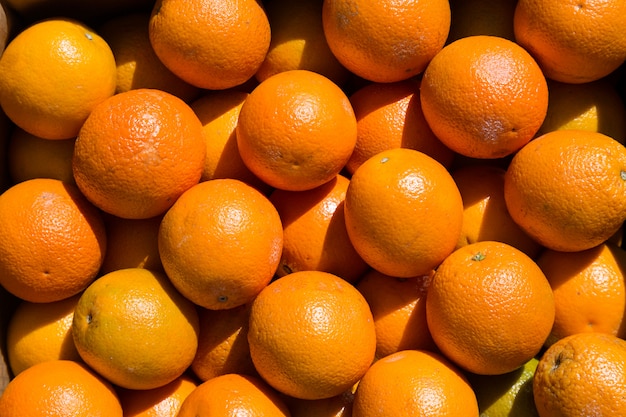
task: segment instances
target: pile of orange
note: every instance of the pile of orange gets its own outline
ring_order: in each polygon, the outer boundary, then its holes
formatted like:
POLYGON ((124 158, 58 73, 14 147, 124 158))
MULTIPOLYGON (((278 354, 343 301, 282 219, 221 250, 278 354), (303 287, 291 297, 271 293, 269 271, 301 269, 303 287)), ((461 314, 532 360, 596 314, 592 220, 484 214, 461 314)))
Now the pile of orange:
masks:
POLYGON ((52 415, 150 417, 244 415, 299 417, 492 416, 626 416, 626 146, 626 3, 618 0, 563 2, 556 0, 443 0, 400 2, 369 0, 169 0, 95 1, 87 9, 80 0, 7 0, 0 5, 0 163, 0 417, 52 415))

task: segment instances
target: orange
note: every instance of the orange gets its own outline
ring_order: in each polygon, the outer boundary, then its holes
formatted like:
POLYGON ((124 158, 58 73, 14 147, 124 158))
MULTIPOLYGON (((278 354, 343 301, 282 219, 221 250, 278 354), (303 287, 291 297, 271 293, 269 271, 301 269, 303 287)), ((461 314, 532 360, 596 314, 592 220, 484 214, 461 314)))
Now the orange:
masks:
POLYGON ((403 148, 396 148, 381 152, 365 161, 353 174, 345 198, 345 220, 348 234, 356 250, 371 267, 387 275, 398 277, 409 277, 427 274, 452 252, 458 240, 462 227, 463 205, 460 193, 449 172, 434 159, 419 151, 403 148))
POLYGON ((462 230, 456 248, 481 241, 493 240, 503 242, 515 247, 534 259, 540 252, 541 246, 520 228, 512 219, 506 206, 504 195, 504 181, 505 169, 501 167, 482 163, 472 165, 466 165, 452 171, 452 176, 462 196, 464 209, 462 230))
POLYGON ((13 186, 0 195, 0 216, 4 224, 0 231, 0 285, 19 298, 33 302, 48 302, 57 301, 74 295, 86 288, 97 275, 106 251, 106 232, 100 212, 84 198, 76 186, 53 179, 32 179, 13 186))
POLYGON ((540 65, 548 78, 567 83, 582 83, 597 80, 616 70, 626 60, 626 39, 623 35, 623 29, 626 25, 626 4, 618 0, 607 0, 569 1, 565 2, 550 0, 519 0, 515 11, 514 20, 514 30, 516 41, 533 55, 540 65))
POLYGON ((538 363, 533 382, 534 398, 540 417, 555 416, 569 417, 589 415, 606 416, 622 416, 626 407, 626 374, 623 370, 626 366, 626 341, 611 335, 594 332, 592 333, 579 333, 559 340, 545 352, 538 363))
POLYGON ((154 5, 149 23, 149 38, 157 56, 173 73, 189 83, 201 88, 215 90, 230 88, 242 84, 254 76, 264 59, 270 44, 270 26, 261 2, 254 0, 157 0, 154 5))
POLYGON ((352 417, 352 405, 354 396, 354 392, 358 383, 350 389, 341 394, 333 397, 314 400, 308 400, 290 397, 286 397, 285 401, 290 411, 291 417, 352 417))
POLYGON ((209 91, 189 104, 198 117, 202 125, 206 148, 206 156, 200 181, 205 181, 218 178, 227 178, 238 179, 251 185, 265 193, 271 188, 252 173, 247 167, 241 158, 237 145, 236 128, 241 108, 249 93, 234 89, 209 91))
POLYGON ((394 83, 370 83, 360 88, 350 95, 350 101, 353 107, 357 121, 357 141, 353 152, 345 167, 349 173, 353 173, 364 161, 378 153, 388 149, 400 147, 419 150, 432 157, 446 167, 450 165, 455 154, 441 142, 434 134, 425 120, 421 107, 419 90, 420 82, 413 79, 394 83))
POLYGON ((187 102, 197 97, 200 92, 198 88, 187 83, 171 72, 160 60, 155 53, 151 45, 148 31, 150 16, 150 11, 116 15, 106 20, 98 27, 98 32, 110 46, 116 62, 116 94, 134 89, 147 88, 159 89, 177 96, 187 102))
POLYGON ((33 303, 22 300, 9 320, 6 334, 7 358, 13 375, 17 375, 29 367, 41 362, 60 359, 80 361, 80 357, 74 345, 71 333, 71 326, 75 307, 80 294, 59 301, 44 303, 33 303))
POLYGON ((76 136, 81 126, 91 111, 96 105, 115 93, 116 66, 113 54, 109 46, 99 35, 79 21, 63 18, 54 18, 35 23, 21 31, 7 46, 0 60, 0 104, 7 115, 15 124, 32 134, 47 139, 68 139, 76 136))
POLYGON ((435 342, 443 354, 464 369, 477 374, 503 374, 517 369, 539 352, 551 330, 555 315, 555 303, 550 285, 542 271, 532 259, 517 249, 504 243, 492 241, 484 241, 465 246, 455 251, 443 261, 436 271, 429 287, 426 302, 426 314, 428 326, 435 342))
POLYGON ((283 244, 282 224, 278 213, 267 197, 247 184, 235 179, 216 179, 197 184, 182 195, 165 215, 162 221, 158 237, 159 252, 164 269, 172 282, 181 293, 196 304, 209 309, 228 309, 250 302, 272 279, 279 263, 283 244))
POLYGON ((271 76, 284 71, 299 69, 308 70, 322 74, 341 86, 346 82, 350 74, 348 70, 340 64, 329 48, 323 29, 322 18, 322 2, 315 0, 301 0, 297 2, 286 0, 275 0, 264 3, 271 30, 271 39, 269 48, 264 60, 255 75, 258 81, 262 81, 271 76))
POLYGON ((447 41, 449 43, 464 37, 478 35, 484 35, 497 36, 514 41, 513 19, 517 0, 500 0, 496 1, 490 0, 450 0, 451 16, 451 21, 449 35, 447 41))
POLYGON ((269 198, 281 217, 284 239, 282 255, 277 271, 277 276, 283 276, 293 272, 311 270, 316 270, 332 273, 350 282, 354 282, 370 268, 355 250, 348 236, 345 223, 344 205, 345 195, 350 182, 345 176, 339 175, 325 184, 307 191, 294 191, 276 190, 271 193, 269 198))
POLYGON ((446 145, 457 153, 474 158, 499 158, 512 154, 533 138, 545 118, 548 104, 548 89, 546 80, 539 66, 530 54, 514 42, 497 36, 477 35, 460 39, 447 45, 432 60, 424 72, 421 87, 421 102, 424 115, 433 132, 446 145))
POLYGON ((183 375, 162 387, 146 390, 133 390, 121 388, 117 388, 118 396, 124 412, 124 417, 171 417, 176 416, 183 402, 191 392, 193 392, 198 385, 190 376, 183 375))
POLYGON ((372 0, 325 0, 323 4, 322 18, 324 31, 329 47, 338 60, 349 70, 360 77, 377 82, 389 82, 400 81, 422 73, 427 64, 444 45, 450 28, 450 8, 447 0, 395 2, 391 8, 388 3, 372 0))
POLYGON ((514 156, 506 172, 504 187, 506 205, 513 220, 528 234, 545 247, 560 251, 579 251, 591 248, 605 241, 617 232, 626 218, 626 149, 617 141, 600 133, 576 130, 561 130, 547 133, 531 141, 514 156))
POLYGON ((416 417, 427 416, 456 417, 478 417, 478 407, 476 397, 466 378, 457 367, 442 356, 432 352, 416 350, 403 350, 395 353, 379 360, 371 366, 357 386, 353 404, 352 417, 368 417, 397 416, 416 417))
POLYGON ((77 362, 66 360, 53 360, 37 364, 29 368, 11 380, 0 397, 0 414, 4 417, 37 417, 47 415, 97 417, 122 417, 123 413, 119 400, 113 387, 90 369, 84 365, 77 362))
POLYGON ((279 73, 260 83, 248 96, 241 109, 236 130, 237 142, 241 157, 248 168, 270 186, 291 191, 301 191, 311 189, 331 180, 340 172, 348 160, 355 146, 357 134, 356 119, 348 97, 337 85, 324 76, 308 70, 292 70, 279 73))
POLYGON ((405 278, 390 277, 372 269, 357 282, 356 286, 368 303, 373 315, 376 332, 376 357, 379 359, 401 350, 416 349, 437 350, 429 331, 426 318, 426 296, 432 273, 427 275, 405 278))
POLYGON ((100 274, 104 274, 115 270, 129 268, 143 268, 158 271, 163 271, 158 248, 158 234, 162 216, 158 216, 145 219, 127 219, 105 214, 104 218, 107 235, 107 246, 106 253, 101 267, 100 274))
POLYGON ((8 170, 12 182, 16 183, 35 178, 53 178, 69 183, 74 183, 72 167, 72 159, 74 148, 75 138, 55 140, 44 139, 29 133, 19 127, 15 127, 10 136, 7 151, 8 170))
POLYGON ((540 135, 555 130, 577 129, 598 132, 611 137, 621 143, 626 143, 626 106, 614 85, 606 79, 579 84, 564 83, 548 80, 549 94, 548 108, 546 117, 537 134, 540 135))
POLYGON ((252 360, 260 376, 277 390, 291 397, 311 400, 334 397, 350 389, 365 373, 374 359, 376 344, 375 328, 371 311, 364 297, 350 283, 332 274, 319 271, 300 271, 288 275, 271 282, 254 300, 251 307, 248 338, 252 360))
POLYGON ((218 376, 232 373, 236 374, 257 375, 251 359, 247 336, 250 305, 246 304, 228 309, 214 310, 199 308, 199 324, 200 328, 197 351, 191 366, 191 370, 200 380, 205 381, 218 376))
POLYGON ((154 89, 137 89, 115 95, 96 106, 83 125, 76 140, 73 161, 73 170, 76 183, 87 198, 104 211, 119 217, 136 219, 153 217, 164 213, 184 191, 200 181, 205 154, 205 149, 201 123, 191 108, 179 98, 163 91, 154 89))
POLYGON ((98 373, 117 386, 130 389, 152 389, 166 385, 182 375, 192 362, 197 348, 198 328, 198 317, 195 305, 178 293, 164 274, 140 268, 129 268, 108 273, 95 280, 82 294, 75 309, 72 327, 73 340, 82 359, 98 373))
POLYGON ((235 415, 286 417, 290 416, 288 409, 278 393, 262 380, 256 377, 236 374, 226 374, 201 383, 184 401, 177 416, 182 417, 205 417, 235 415))
POLYGON ((553 290, 555 300, 556 312, 554 325, 545 345, 550 345, 562 338, 576 333, 589 332, 601 332, 624 338, 626 337, 626 254, 625 250, 613 244, 605 243, 591 249, 575 252, 560 252, 547 249, 537 258, 537 263, 546 276, 553 290))

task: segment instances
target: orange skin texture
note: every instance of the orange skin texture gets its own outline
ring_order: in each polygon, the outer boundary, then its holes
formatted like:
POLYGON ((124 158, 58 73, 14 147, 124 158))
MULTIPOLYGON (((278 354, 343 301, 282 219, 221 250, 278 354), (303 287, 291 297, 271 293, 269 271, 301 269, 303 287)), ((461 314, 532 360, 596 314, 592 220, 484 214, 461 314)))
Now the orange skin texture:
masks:
POLYGON ((370 83, 354 92, 350 97, 357 121, 357 139, 354 151, 346 164, 346 170, 351 174, 366 160, 377 153, 387 149, 400 147, 414 149, 421 151, 432 157, 446 167, 450 166, 454 156, 454 152, 445 146, 434 134, 427 123, 422 112, 419 91, 420 82, 412 79, 395 83, 370 83))
POLYGON ((257 81, 262 81, 273 75, 287 70, 302 69, 316 72, 327 77, 340 86, 344 85, 350 75, 349 71, 342 65, 332 53, 329 47, 324 33, 322 21, 322 2, 315 0, 302 0, 295 2, 288 0, 269 1, 264 5, 271 28, 271 40, 269 48, 264 60, 255 75, 257 81))
POLYGON ((116 270, 128 268, 143 268, 156 271, 163 271, 158 248, 158 234, 162 216, 158 216, 145 219, 127 219, 105 214, 104 218, 107 234, 107 248, 100 272, 100 275, 116 270))
POLYGON ((478 417, 478 404, 471 386, 457 367, 439 354, 421 350, 403 350, 381 359, 372 365, 357 386, 353 406, 352 417, 406 416, 411 417, 431 416, 452 417, 478 417))
POLYGON ((196 355, 191 365, 191 370, 202 382, 223 374, 234 374, 257 375, 251 359, 247 337, 250 305, 246 304, 241 306, 220 310, 212 310, 201 308, 198 311, 200 322, 200 330, 196 355))
POLYGON ((509 244, 521 250, 533 259, 538 255, 542 247, 521 229, 512 219, 506 206, 504 195, 504 182, 505 168, 480 163, 476 165, 467 165, 456 169, 451 173, 463 199, 464 210, 463 225, 461 235, 457 244, 457 248, 480 241, 493 240, 509 244))
POLYGON ((345 220, 348 234, 356 250, 371 267, 387 275, 398 277, 411 277, 429 273, 452 252, 458 240, 462 228, 463 205, 460 193, 449 172, 439 162, 419 151, 403 148, 396 148, 379 153, 362 164, 352 176, 345 198, 345 220))
POLYGON ((533 390, 535 403, 540 416, 545 417, 550 416, 567 417, 596 415, 601 416, 614 416, 623 415, 626 405, 626 341, 611 335, 594 332, 592 333, 580 333, 563 338, 548 348, 539 361, 533 380, 533 390))
POLYGON ((375 328, 371 311, 363 296, 349 283, 334 275, 319 271, 299 271, 275 280, 262 291, 254 301, 251 308, 248 338, 252 360, 261 377, 280 392, 292 397, 311 400, 334 397, 350 389, 363 375, 373 361, 376 347, 375 328))
POLYGON ((345 196, 350 180, 340 174, 334 179, 312 190, 302 191, 293 191, 275 190, 268 197, 279 213, 283 226, 284 241, 281 259, 277 272, 277 276, 283 276, 296 271, 315 270, 332 273, 352 283, 361 277, 369 268, 365 262, 356 251, 349 238, 345 224, 344 204, 345 196))
POLYGON ((514 42, 501 37, 478 35, 460 39, 446 46, 432 59, 424 73, 421 85, 421 100, 423 113, 433 132, 447 146, 459 154, 474 158, 496 159, 512 154, 532 139, 544 120, 548 104, 548 86, 540 68, 531 55, 514 42))
POLYGON ((231 178, 243 181, 258 189, 265 194, 272 188, 255 176, 247 167, 241 158, 237 144, 236 131, 237 122, 241 108, 249 93, 242 91, 232 89, 225 91, 211 91, 191 102, 190 106, 198 117, 201 123, 206 146, 206 155, 200 182, 218 178, 231 178))
POLYGON ((0 414, 4 417, 33 417, 49 415, 91 417, 122 417, 123 413, 117 394, 111 384, 85 365, 78 362, 66 360, 53 360, 40 363, 24 371, 9 382, 0 398, 0 414))
POLYGON ((505 201, 512 218, 527 233, 545 247, 560 251, 581 251, 601 244, 617 232, 626 218, 626 150, 623 145, 608 136, 595 132, 568 130, 560 130, 547 133, 533 140, 514 156, 505 174, 505 201))
POLYGON ((0 231, 0 284, 15 296, 31 302, 52 302, 77 294, 84 289, 96 278, 106 252, 106 232, 101 214, 80 192, 76 186, 52 179, 33 179, 13 186, 0 195, 0 215, 4 225, 0 231))
POLYGON ((248 96, 241 109, 236 130, 237 143, 241 157, 248 168, 262 180, 273 187, 291 191, 302 191, 314 188, 331 180, 343 169, 355 146, 357 135, 356 119, 348 97, 337 85, 322 75, 306 70, 292 70, 279 73, 260 83, 248 96))
POLYGON ((439 266, 429 287, 426 303, 426 315, 431 335, 443 354, 464 369, 477 374, 488 375, 504 374, 520 367, 539 352, 551 330, 555 315, 555 304, 551 288, 544 274, 532 259, 514 247, 500 242, 484 241, 462 247, 454 252, 439 266))
POLYGON ((177 76, 193 85, 204 89, 219 90, 237 86, 252 78, 262 63, 270 45, 270 25, 261 3, 255 0, 238 0, 225 2, 217 0, 157 0, 154 5, 149 24, 149 36, 151 44, 160 60, 177 76))
POLYGON ((416 0, 383 2, 368 0, 328 0, 323 3, 322 16, 324 31, 330 49, 340 62, 350 71, 364 79, 377 82, 392 82, 404 80, 422 73, 430 60, 441 50, 447 38, 451 19, 449 3, 445 0, 437 0, 425 2, 416 0))
POLYGON ((205 417, 235 415, 289 417, 290 413, 281 396, 264 381, 257 377, 234 374, 226 374, 201 383, 187 398, 183 403, 177 415, 179 417, 205 417))
POLYGON ((114 56, 108 44, 95 32, 80 22, 64 18, 57 18, 36 23, 20 32, 7 46, 0 61, 0 104, 7 115, 14 123, 30 133, 46 139, 68 139, 76 136, 82 124, 96 105, 115 93, 116 69, 114 56))
POLYGON ((93 110, 82 127, 75 143, 73 162, 73 170, 76 183, 87 198, 104 211, 119 217, 136 219, 153 217, 164 213, 184 191, 199 182, 206 153, 201 123, 191 108, 178 97, 157 89, 138 89, 117 94, 101 103, 93 110))
POLYGON ((584 1, 523 0, 518 2, 514 16, 514 30, 516 41, 535 57, 547 77, 559 81, 572 84, 591 82, 604 77, 619 67, 626 58, 626 39, 622 30, 626 25, 626 4, 621 1, 588 0, 584 1))
POLYGON ((576 252, 560 252, 547 249, 537 258, 537 263, 546 276, 553 290, 556 309, 554 325, 546 344, 548 346, 560 339, 573 334, 585 332, 598 332, 610 334, 622 338, 626 337, 626 322, 624 318, 626 311, 626 286, 625 282, 626 260, 626 252, 615 244, 605 243, 587 250, 576 252))
POLYGON ((103 275, 91 284, 82 294, 75 309, 72 327, 72 334, 75 346, 84 362, 101 375, 117 386, 130 389, 153 389, 166 385, 182 375, 191 364, 197 349, 199 327, 196 306, 177 292, 165 274, 140 268, 128 268, 103 275))
POLYGON ((116 61, 117 71, 116 93, 142 88, 153 88, 162 90, 177 96, 187 103, 200 94, 200 89, 184 81, 171 72, 159 59, 151 46, 148 29, 150 17, 150 11, 122 14, 105 20, 98 28, 98 32, 110 46, 116 61))
POLYGON ((380 359, 401 350, 414 349, 437 350, 428 328, 426 317, 426 295, 432 274, 407 278, 398 278, 385 275, 373 269, 364 275, 355 286, 366 299, 372 312, 376 329, 376 358, 380 359))
POLYGON ((184 375, 161 387, 148 390, 131 390, 117 387, 118 396, 123 409, 125 417, 165 417, 176 416, 183 402, 192 391, 197 387, 197 383, 189 376, 184 375))
POLYGON ((9 319, 6 331, 7 361, 14 376, 28 368, 43 361, 62 359, 80 361, 80 357, 73 343, 71 328, 74 310, 80 294, 78 294, 58 301, 45 303, 34 303, 23 301, 19 304, 9 319))
POLYGON ((13 184, 35 178, 53 178, 69 183, 74 183, 72 167, 72 160, 74 148, 75 138, 54 140, 44 139, 33 135, 16 126, 10 133, 6 157, 10 178, 13 184))
POLYGON ((240 181, 232 179, 217 179, 200 183, 181 196, 163 218, 158 238, 159 250, 163 266, 170 279, 181 293, 198 305, 211 309, 228 309, 250 302, 272 279, 279 263, 283 244, 283 230, 279 214, 269 200, 257 190, 240 181))

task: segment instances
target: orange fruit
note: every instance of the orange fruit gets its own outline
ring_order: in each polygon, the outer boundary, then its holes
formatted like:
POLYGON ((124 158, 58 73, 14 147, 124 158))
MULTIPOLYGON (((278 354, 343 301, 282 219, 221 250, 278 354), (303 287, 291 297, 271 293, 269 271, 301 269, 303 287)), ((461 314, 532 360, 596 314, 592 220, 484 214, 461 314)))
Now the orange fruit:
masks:
POLYGON ((12 182, 16 183, 35 178, 53 178, 69 183, 74 183, 72 167, 72 160, 74 148, 75 138, 55 140, 44 139, 29 133, 19 127, 15 127, 10 136, 7 151, 8 170, 12 182))
POLYGON ((467 380, 458 368, 444 357, 436 353, 417 350, 403 350, 395 353, 379 360, 370 367, 357 386, 353 404, 352 417, 397 416, 416 417, 420 416, 465 417, 478 417, 478 407, 475 395, 467 380))
POLYGON ((504 187, 506 205, 513 220, 528 234, 545 247, 560 251, 579 251, 591 248, 607 240, 618 231, 626 218, 626 149, 617 141, 600 133, 577 130, 561 130, 547 133, 535 139, 521 149, 513 158, 506 172, 504 187))
POLYGON ((462 166, 452 171, 452 176, 462 196, 464 209, 462 230, 456 247, 459 248, 463 246, 481 241, 493 240, 503 242, 515 247, 534 259, 540 253, 541 246, 520 228, 512 219, 506 206, 504 195, 504 176, 506 171, 503 167, 480 163, 479 164, 462 166))
POLYGON ((350 389, 364 374, 374 359, 376 344, 375 328, 371 311, 363 296, 348 282, 332 274, 319 271, 299 271, 275 280, 262 290, 252 303, 250 315, 248 338, 252 360, 260 376, 277 390, 291 397, 311 400, 334 397, 350 389))
POLYGON ((556 309, 555 319, 552 330, 546 342, 548 346, 560 339, 575 333, 590 332, 599 332, 611 334, 622 338, 626 338, 626 274, 626 254, 625 250, 611 243, 604 243, 593 248, 576 252, 560 252, 548 249, 542 252, 538 258, 537 263, 547 278, 553 290, 556 309))
POLYGON ((377 82, 389 82, 400 81, 422 73, 427 64, 444 45, 450 28, 450 8, 447 0, 437 0, 425 2, 417 1, 394 3, 392 8, 387 3, 370 0, 324 0, 323 5, 322 21, 324 31, 329 47, 338 60, 349 70, 360 77, 377 82))
POLYGON ((163 271, 158 248, 158 236, 162 215, 145 219, 127 219, 105 214, 104 218, 107 235, 107 247, 100 271, 100 275, 116 270, 130 268, 143 268, 158 271, 163 271))
POLYGON ((626 143, 626 106, 615 86, 606 79, 579 84, 563 83, 548 79, 549 95, 548 108, 546 117, 537 134, 541 135, 554 130, 562 130, 573 129, 593 131, 607 135, 622 143, 626 143))
POLYGON ((172 72, 187 82, 201 88, 215 90, 230 88, 242 84, 254 76, 264 59, 270 44, 270 26, 261 2, 254 0, 227 1, 217 0, 157 0, 154 5, 149 23, 149 38, 157 56, 172 72))
POLYGON ((371 267, 387 275, 398 277, 409 277, 427 274, 452 252, 458 240, 462 225, 463 207, 461 196, 449 172, 434 159, 419 151, 403 148, 396 148, 381 152, 365 161, 353 174, 345 198, 345 220, 348 234, 356 250, 371 267))
POLYGON ((328 182, 340 172, 348 160, 355 146, 357 134, 356 119, 348 97, 337 85, 324 76, 308 70, 292 70, 279 73, 260 83, 246 99, 241 109, 236 130, 237 142, 242 160, 251 171, 272 187, 293 191, 301 191, 311 189, 328 182))
POLYGON ((251 359, 247 337, 250 305, 246 304, 228 309, 214 310, 199 308, 199 326, 200 326, 197 351, 190 368, 198 378, 203 381, 225 374, 234 374, 257 375, 251 359))
POLYGON ((184 101, 188 102, 196 98, 200 93, 200 89, 184 81, 171 72, 161 61, 155 53, 150 42, 149 31, 150 11, 120 14, 105 20, 98 28, 98 32, 110 46, 116 62, 116 94, 134 89, 151 88, 162 90, 177 96, 184 101))
POLYGON ((418 150, 432 157, 446 167, 450 165, 455 154, 441 142, 434 134, 425 120, 421 107, 419 91, 420 82, 413 79, 394 83, 370 83, 360 88, 350 95, 350 101, 353 107, 357 121, 357 141, 353 152, 345 167, 348 172, 352 174, 364 161, 378 153, 388 149, 400 147, 418 150))
POLYGON ((497 36, 514 41, 513 19, 517 0, 500 0, 496 1, 488 0, 450 0, 451 15, 451 19, 449 35, 447 41, 449 43, 464 37, 479 35, 484 35, 497 36))
POLYGON ((346 82, 350 74, 348 70, 340 64, 329 48, 323 29, 322 18, 322 2, 315 0, 303 0, 296 2, 285 0, 265 1, 265 8, 271 29, 271 39, 268 51, 263 62, 255 74, 257 80, 262 81, 280 72, 299 69, 308 70, 322 74, 341 86, 346 82))
POLYGON ((114 94, 116 71, 114 56, 108 44, 94 31, 80 22, 65 18, 51 18, 29 26, 16 35, 7 46, 0 60, 0 104, 7 115, 15 124, 32 134, 47 139, 68 139, 76 136, 81 126, 94 107, 99 103, 114 94))
POLYGON ((344 175, 337 175, 334 179, 311 190, 301 191, 274 190, 269 197, 270 201, 278 211, 283 225, 284 242, 280 263, 276 272, 279 277, 293 272, 311 270, 329 272, 353 283, 370 268, 355 250, 348 236, 345 223, 344 205, 345 195, 350 182, 344 175))
POLYGON ((73 341, 82 359, 98 373, 117 386, 132 389, 152 389, 166 385, 182 375, 192 362, 197 349, 198 317, 195 305, 178 293, 164 274, 140 268, 129 268, 108 273, 95 280, 81 295, 76 306, 72 326, 73 341))
POLYGON ((246 166, 241 158, 237 145, 236 128, 241 107, 250 93, 234 89, 207 92, 189 104, 198 117, 202 125, 206 148, 206 154, 201 179, 203 181, 220 178, 228 178, 237 179, 247 183, 265 193, 271 188, 252 173, 246 166))
POLYGON ((100 212, 84 198, 76 186, 53 179, 32 179, 13 186, 0 195, 0 216, 4 224, 0 231, 0 285, 19 298, 33 302, 49 302, 56 301, 75 295, 87 287, 97 275, 106 251, 106 232, 100 212))
POLYGON ((262 380, 256 377, 236 374, 227 374, 210 379, 200 384, 184 401, 177 415, 179 417, 204 417, 234 415, 289 417, 290 413, 278 393, 262 380))
POLYGON ((533 55, 548 78, 567 83, 581 83, 593 81, 602 78, 617 69, 626 60, 626 39, 623 35, 623 29, 626 24, 626 4, 618 0, 601 1, 593 0, 582 2, 562 2, 551 0, 520 0, 517 5, 514 16, 514 30, 516 41, 533 55))
POLYGON ((559 416, 568 417, 589 415, 608 416, 622 415, 626 409, 626 374, 623 370, 626 366, 626 341, 611 335, 595 332, 590 333, 580 333, 563 338, 548 348, 539 361, 533 380, 533 393, 539 416, 559 416))
POLYGON ((542 271, 533 260, 516 248, 501 242, 484 241, 468 245, 456 250, 442 262, 436 271, 429 287, 426 302, 426 314, 428 326, 435 342, 443 354, 464 369, 477 374, 502 374, 513 371, 538 354, 551 330, 555 315, 555 303, 550 285, 542 271))
POLYGON ((132 390, 117 387, 118 396, 124 412, 124 417, 171 417, 176 416, 183 402, 191 392, 193 392, 198 385, 190 376, 182 375, 182 376, 161 387, 145 390, 132 390))
POLYGON ((447 45, 432 60, 424 72, 421 87, 421 102, 424 115, 433 132, 446 145, 457 153, 474 158, 499 158, 512 154, 533 138, 545 118, 548 104, 548 86, 540 68, 531 55, 513 41, 495 36, 476 35, 460 39, 447 45))
POLYGON ((17 375, 29 367, 41 362, 60 359, 80 361, 80 357, 74 345, 71 333, 71 326, 75 307, 80 294, 62 300, 44 303, 36 303, 21 301, 15 310, 8 322, 6 333, 7 358, 13 375, 17 375))
POLYGON ((285 401, 292 417, 352 417, 352 405, 354 396, 354 392, 358 383, 350 389, 341 394, 333 397, 313 400, 308 400, 290 397, 286 397, 285 401))
POLYGON ((83 125, 76 140, 73 161, 73 170, 76 183, 87 198, 104 211, 119 217, 136 219, 153 217, 164 213, 184 191, 199 182, 205 157, 205 149, 201 123, 191 108, 179 98, 163 91, 154 89, 137 89, 115 95, 96 106, 83 125))
POLYGON ((426 319, 426 295, 432 274, 406 278, 398 278, 385 275, 373 269, 364 275, 355 286, 366 300, 371 309, 376 330, 376 357, 379 359, 401 350, 420 349, 435 351, 436 347, 429 331, 426 319))
POLYGON ((229 309, 250 302, 272 279, 279 263, 283 242, 282 224, 278 213, 267 197, 247 184, 235 179, 216 179, 197 184, 182 195, 163 217, 158 237, 159 253, 165 271, 176 288, 186 297, 196 304, 209 309, 229 309))
POLYGON ((40 363, 29 368, 18 375, 7 384, 3 393, 0 397, 0 414, 4 417, 33 417, 47 415, 97 417, 122 417, 123 413, 119 400, 113 387, 85 365, 77 362, 66 360, 53 360, 40 363))

